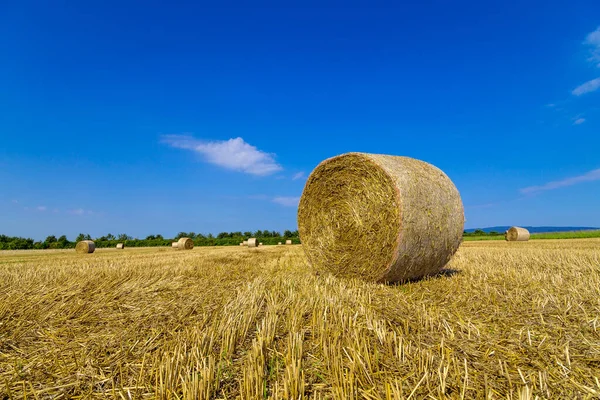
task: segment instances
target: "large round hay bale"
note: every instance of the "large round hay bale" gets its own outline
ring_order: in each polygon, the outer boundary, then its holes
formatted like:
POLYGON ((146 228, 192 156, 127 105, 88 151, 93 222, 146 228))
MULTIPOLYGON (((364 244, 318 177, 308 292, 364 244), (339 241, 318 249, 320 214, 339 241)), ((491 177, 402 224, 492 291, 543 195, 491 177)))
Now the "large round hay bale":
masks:
POLYGON ((439 169, 425 162, 406 157, 360 153, 348 153, 324 161, 316 167, 307 180, 299 205, 298 214, 298 225, 301 241, 309 262, 318 269, 327 269, 337 276, 358 277, 369 281, 386 282, 403 281, 437 273, 446 265, 461 243, 464 225, 464 211, 459 192, 449 178, 439 169))
POLYGON ((124 247, 125 247, 123 243, 119 243, 116 245, 116 249, 124 249, 124 247))
POLYGON ((512 226, 510 229, 506 231, 505 236, 506 240, 509 241, 528 241, 530 238, 530 234, 528 230, 524 228, 512 226))
POLYGON ((248 244, 248 247, 258 247, 258 242, 256 238, 251 238, 247 240, 248 244))
POLYGON ((193 249, 194 245, 193 240, 189 238, 185 237, 184 238, 180 238, 177 243, 178 243, 177 248, 180 249, 185 250, 189 250, 193 249))
POLYGON ((178 242, 172 242, 172 248, 177 249, 178 247, 178 242))
POLYGON ((77 243, 75 248, 77 253, 83 253, 81 254, 89 253, 93 253, 95 250, 95 244, 93 241, 89 240, 84 240, 77 243))
POLYGON ((288 239, 289 240, 286 240, 285 244, 288 245, 292 245, 292 240, 288 239))

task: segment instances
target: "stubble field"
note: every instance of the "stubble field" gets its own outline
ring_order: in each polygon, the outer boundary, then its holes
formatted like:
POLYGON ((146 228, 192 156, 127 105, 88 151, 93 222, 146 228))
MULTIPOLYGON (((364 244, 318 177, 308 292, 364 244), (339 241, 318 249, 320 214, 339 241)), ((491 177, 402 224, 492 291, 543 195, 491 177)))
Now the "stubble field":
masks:
POLYGON ((401 285, 384 285, 339 279, 307 266, 301 246, 276 246, 260 248, 197 248, 191 251, 177 251, 167 248, 104 250, 86 256, 70 251, 0 251, 0 398, 80 398, 293 399, 508 398, 515 399, 598 398, 600 394, 600 238, 509 243, 492 241, 464 243, 445 271, 437 276, 401 285))

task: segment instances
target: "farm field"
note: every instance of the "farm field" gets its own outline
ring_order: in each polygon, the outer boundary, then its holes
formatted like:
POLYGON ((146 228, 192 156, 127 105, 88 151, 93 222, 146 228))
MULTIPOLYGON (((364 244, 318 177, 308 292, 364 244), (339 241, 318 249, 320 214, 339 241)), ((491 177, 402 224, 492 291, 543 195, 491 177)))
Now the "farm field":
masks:
POLYGON ((0 251, 0 398, 53 398, 272 399, 330 398, 343 399, 458 398, 515 399, 598 398, 600 394, 600 239, 547 240, 518 243, 499 241, 465 242, 442 274, 406 284, 383 285, 336 278, 307 266, 301 246, 270 246, 254 249, 235 247, 205 247, 187 251, 157 248, 100 249, 89 255, 76 254, 74 250, 0 251))

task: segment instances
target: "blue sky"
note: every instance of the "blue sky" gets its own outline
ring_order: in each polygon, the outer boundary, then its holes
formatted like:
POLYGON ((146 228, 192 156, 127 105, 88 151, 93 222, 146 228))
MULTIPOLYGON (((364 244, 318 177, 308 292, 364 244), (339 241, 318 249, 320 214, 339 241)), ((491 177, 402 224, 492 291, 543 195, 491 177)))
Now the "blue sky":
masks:
POLYGON ((296 229, 296 206, 308 173, 323 159, 350 151, 403 155, 425 160, 443 169, 461 190, 468 228, 502 225, 600 225, 600 1, 531 1, 527 2, 427 1, 401 5, 381 2, 264 2, 224 2, 221 8, 205 2, 64 2, 8 0, 0 8, 0 233, 42 238, 50 234, 65 234, 72 240, 79 231, 95 236, 124 233, 140 237, 157 233, 173 235, 180 231, 211 232, 265 229, 296 229))

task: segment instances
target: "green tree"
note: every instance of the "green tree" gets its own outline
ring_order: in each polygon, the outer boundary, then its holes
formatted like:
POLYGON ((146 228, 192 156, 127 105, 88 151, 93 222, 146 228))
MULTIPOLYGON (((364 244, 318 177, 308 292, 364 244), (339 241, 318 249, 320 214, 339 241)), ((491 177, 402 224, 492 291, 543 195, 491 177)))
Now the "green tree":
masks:
POLYGON ((44 242, 48 244, 54 243, 58 241, 57 240, 56 236, 52 235, 46 238, 44 242))
POLYGON ((294 237, 293 236, 293 235, 291 231, 289 230, 285 230, 283 234, 283 237, 288 238, 294 237))

